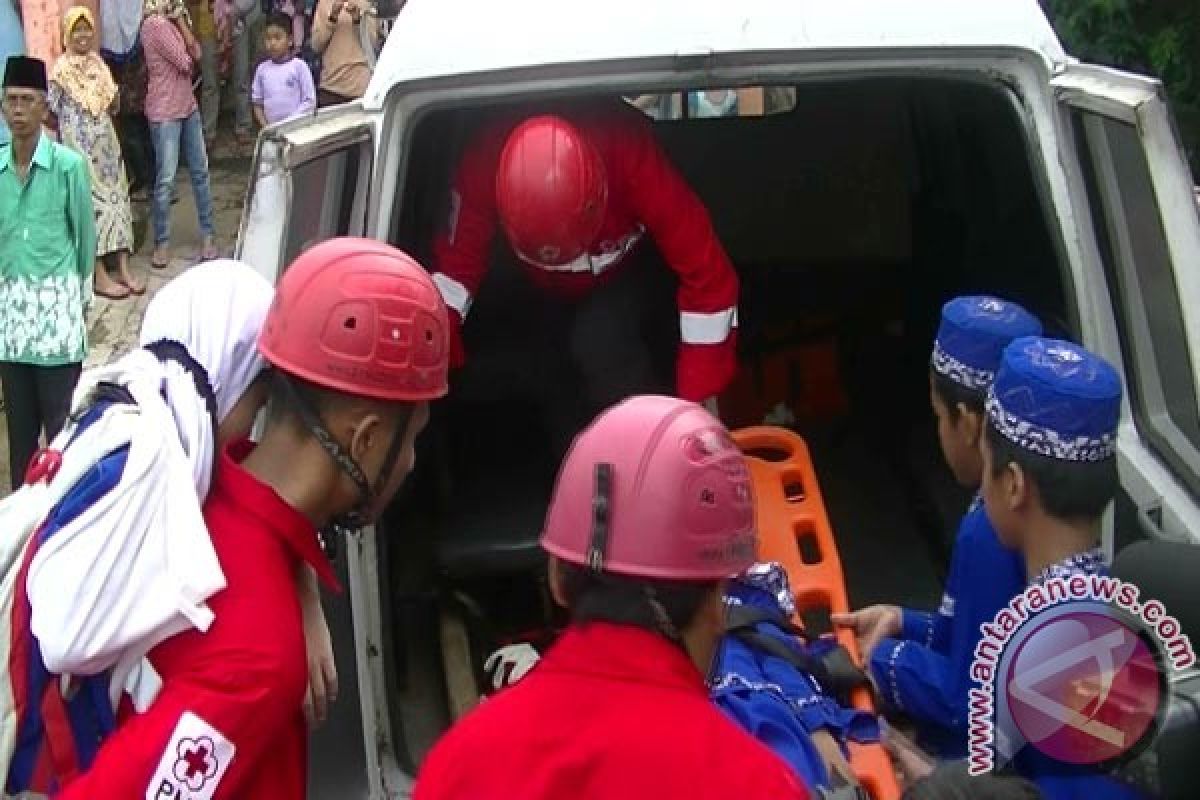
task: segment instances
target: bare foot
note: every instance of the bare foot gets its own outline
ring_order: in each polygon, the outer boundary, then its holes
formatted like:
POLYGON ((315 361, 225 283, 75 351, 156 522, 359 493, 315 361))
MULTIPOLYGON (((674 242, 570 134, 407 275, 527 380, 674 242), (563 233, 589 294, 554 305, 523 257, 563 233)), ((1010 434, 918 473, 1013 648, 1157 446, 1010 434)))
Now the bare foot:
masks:
POLYGON ((221 257, 213 237, 205 237, 200 256, 201 261, 211 261, 221 257))
POLYGON ((94 294, 114 300, 124 299, 130 296, 130 290, 122 284, 112 280, 104 264, 100 262, 95 266, 93 290, 94 294))
POLYGON ((130 271, 129 264, 128 253, 122 251, 118 257, 118 281, 129 289, 132 294, 136 295, 140 295, 144 294, 146 289, 145 283, 134 278, 130 271))

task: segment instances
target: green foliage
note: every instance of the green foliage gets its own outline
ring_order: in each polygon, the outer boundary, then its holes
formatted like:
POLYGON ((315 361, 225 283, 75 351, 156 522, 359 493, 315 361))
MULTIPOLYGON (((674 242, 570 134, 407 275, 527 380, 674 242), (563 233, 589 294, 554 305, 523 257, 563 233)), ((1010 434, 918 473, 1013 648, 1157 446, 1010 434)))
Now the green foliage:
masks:
POLYGON ((1200 4, 1193 0, 1043 0, 1051 20, 1069 52, 1081 59, 1160 77, 1167 88, 1195 173, 1200 174, 1200 4))

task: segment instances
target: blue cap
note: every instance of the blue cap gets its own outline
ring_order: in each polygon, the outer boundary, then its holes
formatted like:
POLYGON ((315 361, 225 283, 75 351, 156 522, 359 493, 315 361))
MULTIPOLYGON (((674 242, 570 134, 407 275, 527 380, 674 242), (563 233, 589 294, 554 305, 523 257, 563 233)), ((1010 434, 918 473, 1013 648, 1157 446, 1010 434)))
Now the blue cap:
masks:
POLYGON ((967 390, 984 393, 994 380, 1005 347, 1017 337, 1041 335, 1042 328, 1038 320, 1019 305, 992 296, 963 296, 951 300, 943 306, 940 326, 935 339, 931 363, 933 370, 967 390))
POLYGON ((1024 337, 1014 341, 1005 349, 1000 367, 987 400, 987 411, 990 422, 1002 436, 1025 450, 1054 459, 1077 462, 1097 462, 1115 455, 1122 390, 1120 377, 1114 368, 1104 359, 1073 343, 1039 337, 1024 337))

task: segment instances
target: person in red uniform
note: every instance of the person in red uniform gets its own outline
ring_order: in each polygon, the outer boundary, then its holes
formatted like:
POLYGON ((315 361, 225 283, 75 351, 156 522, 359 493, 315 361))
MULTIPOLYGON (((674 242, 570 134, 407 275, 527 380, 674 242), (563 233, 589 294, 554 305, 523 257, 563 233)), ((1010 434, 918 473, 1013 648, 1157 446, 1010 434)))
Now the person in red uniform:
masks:
POLYGON ((571 624, 526 677, 477 706, 436 744, 419 771, 413 800, 472 800, 506 797, 528 800, 696 800, 702 798, 785 800, 809 795, 781 759, 722 714, 709 698, 705 679, 724 628, 723 581, 748 567, 754 559, 755 535, 752 489, 746 462, 719 421, 698 405, 668 396, 635 396, 601 414, 575 441, 561 468, 541 540, 549 556, 549 580, 556 601, 570 610, 571 624))
POLYGON ((242 442, 224 452, 205 506, 205 518, 228 585, 208 602, 216 618, 206 634, 190 630, 159 645, 148 656, 164 684, 149 710, 124 722, 101 749, 90 770, 66 785, 56 800, 244 800, 301 800, 306 794, 306 724, 301 707, 307 683, 304 635, 294 576, 304 563, 312 566, 327 586, 337 581, 318 541, 318 529, 356 526, 373 519, 394 494, 413 464, 413 443, 428 418, 428 403, 447 392, 448 315, 425 269, 401 252, 379 242, 334 238, 309 249, 282 275, 260 339, 260 351, 275 370, 271 415, 259 445, 242 442))
MULTIPOLYGON (((448 226, 434 241, 434 279, 451 311, 452 322, 465 322, 489 272, 494 237, 500 227, 524 277, 501 298, 482 295, 479 306, 506 302, 521 325, 531 315, 544 321, 522 346, 524 363, 544 369, 546 361, 563 355, 583 385, 582 423, 621 398, 641 392, 673 390, 656 372, 642 328, 652 312, 649 285, 658 262, 642 240, 649 238, 676 279, 679 344, 675 367, 674 394, 699 403, 719 394, 735 374, 738 277, 715 232, 705 207, 663 152, 644 114, 616 99, 609 102, 565 105, 555 114, 492 121, 468 144, 453 179, 448 226)), ((452 327, 452 367, 466 362, 457 324, 452 327)), ((481 329, 476 338, 484 345, 493 335, 481 329)), ((496 266, 511 267, 511 259, 500 258, 496 266)))

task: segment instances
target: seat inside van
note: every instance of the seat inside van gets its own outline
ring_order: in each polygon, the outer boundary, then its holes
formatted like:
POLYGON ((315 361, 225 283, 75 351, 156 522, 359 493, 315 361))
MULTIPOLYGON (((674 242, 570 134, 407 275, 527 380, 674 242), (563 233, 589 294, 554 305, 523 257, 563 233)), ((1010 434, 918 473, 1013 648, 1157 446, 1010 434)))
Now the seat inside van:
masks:
MULTIPOLYGON (((1049 334, 1073 338, 1057 248, 1035 176, 1018 96, 1002 84, 949 75, 830 80, 785 87, 786 107, 751 116, 657 120, 659 142, 705 204, 741 278, 739 352, 742 371, 731 394, 754 395, 773 362, 803 348, 830 355, 828 370, 795 369, 778 401, 800 408, 799 395, 833 391, 845 401, 787 420, 808 441, 840 550, 852 606, 884 601, 932 608, 937 598, 957 520, 969 500, 942 463, 929 405, 928 356, 942 303, 960 293, 991 293, 1016 301, 1040 317, 1049 334)), ((558 462, 536 404, 499 366, 495 376, 452 387, 423 439, 412 485, 387 521, 395 533, 381 537, 394 613, 389 625, 394 724, 404 765, 416 765, 439 727, 414 718, 435 706, 443 723, 451 719, 447 693, 446 636, 432 649, 427 638, 451 605, 471 620, 464 651, 479 662, 487 653, 474 652, 546 623, 548 612, 537 539, 558 462)), ((442 109, 421 116, 411 136, 392 241, 431 265, 431 233, 442 225, 451 173, 467 139, 493 109, 442 109)), ((761 408, 721 406, 725 421, 733 427, 762 423, 761 408)), ((676 344, 666 336, 651 346, 668 354, 676 344)), ((505 326, 496 324, 485 335, 503 343, 505 326)), ((478 677, 477 663, 463 667, 478 677)))

